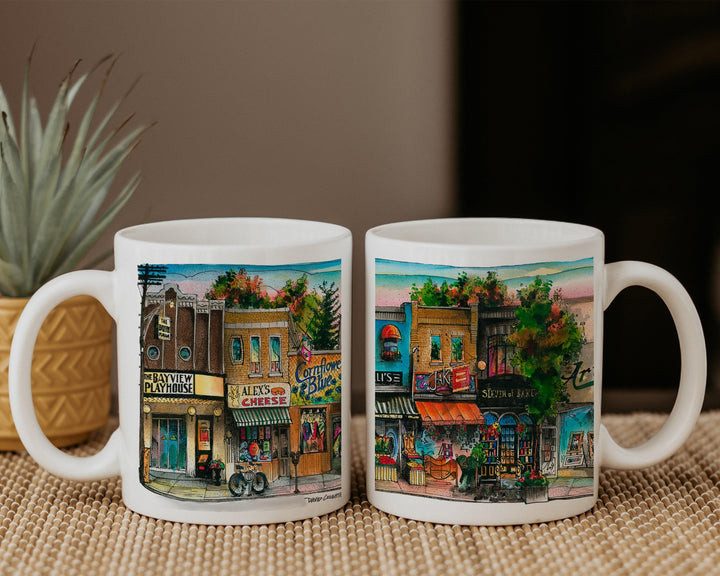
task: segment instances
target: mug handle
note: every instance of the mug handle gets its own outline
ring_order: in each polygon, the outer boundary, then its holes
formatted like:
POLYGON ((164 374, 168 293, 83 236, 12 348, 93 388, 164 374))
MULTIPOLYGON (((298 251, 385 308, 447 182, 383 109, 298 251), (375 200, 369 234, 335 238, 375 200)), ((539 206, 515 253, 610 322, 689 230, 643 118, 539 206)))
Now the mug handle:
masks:
POLYGON ((606 309, 619 292, 628 286, 637 285, 651 289, 659 295, 670 311, 678 334, 681 356, 681 370, 678 394, 673 408, 663 427, 651 438, 643 444, 630 448, 622 447, 615 442, 604 425, 600 426, 601 463, 603 467, 622 469, 638 469, 653 465, 668 458, 685 443, 694 427, 703 405, 707 371, 706 347, 702 327, 698 313, 688 293, 676 278, 662 268, 643 262, 623 261, 606 265, 604 310, 606 309))
POLYGON ((105 446, 97 453, 88 457, 73 456, 55 447, 45 435, 37 421, 31 390, 31 368, 33 351, 39 331, 45 318, 54 307, 70 297, 81 295, 95 296, 115 320, 113 272, 91 270, 71 272, 60 276, 43 285, 29 300, 17 324, 13 338, 9 363, 9 396, 12 415, 18 435, 29 454, 42 466, 54 475, 75 481, 90 481, 103 479, 120 474, 121 458, 121 437, 117 428, 105 446))

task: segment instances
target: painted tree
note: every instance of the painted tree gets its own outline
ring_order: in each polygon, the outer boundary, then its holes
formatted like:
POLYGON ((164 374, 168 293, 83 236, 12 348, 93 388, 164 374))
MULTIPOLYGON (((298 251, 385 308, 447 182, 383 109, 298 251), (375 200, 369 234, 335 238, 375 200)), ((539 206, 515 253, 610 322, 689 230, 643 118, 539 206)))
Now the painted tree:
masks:
POLYGON ((424 284, 420 287, 413 283, 410 292, 410 297, 412 301, 417 301, 421 304, 427 306, 445 307, 453 305, 450 300, 448 283, 444 282, 439 286, 429 277, 424 284))
POLYGON ((225 301, 226 307, 233 306, 244 309, 261 308, 271 308, 271 300, 260 277, 256 275, 252 277, 248 275, 245 269, 242 268, 238 271, 231 269, 220 275, 213 283, 206 295, 206 299, 221 299, 225 301))
POLYGON ((508 303, 508 292, 507 287, 498 277, 496 271, 488 271, 485 278, 478 276, 471 276, 463 271, 458 274, 457 279, 450 284, 445 281, 439 285, 430 278, 420 287, 413 284, 410 293, 411 300, 416 301, 425 306, 466 307, 477 302, 481 308, 488 308, 502 306, 508 303))
POLYGON ((325 281, 319 286, 320 298, 320 303, 308 327, 308 334, 312 342, 313 346, 316 350, 333 350, 338 348, 340 344, 339 339, 340 329, 340 306, 338 288, 333 281, 330 285, 325 281))
POLYGON ((520 304, 515 311, 517 321, 514 332, 508 336, 508 343, 516 347, 512 363, 538 393, 527 403, 527 412, 534 425, 532 445, 532 465, 535 472, 539 472, 539 439, 543 424, 548 419, 556 416, 559 408, 568 398, 562 375, 566 366, 576 361, 585 340, 583 331, 572 314, 563 307, 562 291, 556 290, 551 293, 552 281, 537 277, 533 283, 518 290, 517 294, 520 304))
POLYGON ((309 289, 309 282, 306 273, 296 280, 288 279, 272 298, 260 276, 249 276, 244 268, 239 270, 229 269, 215 280, 206 294, 207 299, 224 300, 226 307, 235 307, 245 309, 266 309, 289 308, 297 329, 302 333, 307 333, 310 325, 318 311, 321 301, 321 296, 309 289))
POLYGON ((293 319, 298 330, 303 333, 308 333, 310 327, 317 312, 322 298, 317 294, 309 289, 309 283, 307 275, 303 274, 298 280, 287 280, 285 284, 273 299, 268 307, 276 308, 285 307, 289 308, 293 316, 293 319))

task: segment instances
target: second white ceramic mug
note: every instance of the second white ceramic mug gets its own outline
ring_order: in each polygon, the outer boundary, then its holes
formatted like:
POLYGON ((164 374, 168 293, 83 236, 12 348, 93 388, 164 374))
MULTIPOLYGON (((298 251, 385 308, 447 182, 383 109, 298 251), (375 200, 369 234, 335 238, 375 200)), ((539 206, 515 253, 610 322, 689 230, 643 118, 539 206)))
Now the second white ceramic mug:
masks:
POLYGON ((658 267, 638 262, 604 263, 604 235, 597 229, 569 223, 508 219, 444 219, 390 224, 371 229, 366 236, 367 336, 368 500, 386 512, 423 521, 483 525, 530 523, 564 518, 592 509, 597 499, 600 467, 640 469, 672 456, 688 437, 701 410, 706 382, 706 353, 701 323, 690 297, 676 279, 658 267), (623 288, 633 285, 647 286, 663 298, 675 322, 681 347, 682 369, 677 402, 664 427, 642 446, 621 448, 600 422, 604 311, 623 288))

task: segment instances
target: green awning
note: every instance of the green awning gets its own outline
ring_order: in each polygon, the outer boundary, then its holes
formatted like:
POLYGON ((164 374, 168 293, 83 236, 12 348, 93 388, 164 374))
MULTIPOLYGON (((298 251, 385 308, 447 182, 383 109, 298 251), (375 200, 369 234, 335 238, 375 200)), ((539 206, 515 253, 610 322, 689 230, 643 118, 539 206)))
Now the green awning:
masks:
POLYGON ((231 409, 236 425, 240 427, 249 426, 261 426, 279 424, 290 424, 291 420, 288 407, 265 407, 263 408, 235 409, 231 409))
POLYGON ((376 418, 395 419, 400 419, 404 418, 417 419, 421 418, 412 399, 406 396, 391 396, 376 400, 375 407, 376 418))

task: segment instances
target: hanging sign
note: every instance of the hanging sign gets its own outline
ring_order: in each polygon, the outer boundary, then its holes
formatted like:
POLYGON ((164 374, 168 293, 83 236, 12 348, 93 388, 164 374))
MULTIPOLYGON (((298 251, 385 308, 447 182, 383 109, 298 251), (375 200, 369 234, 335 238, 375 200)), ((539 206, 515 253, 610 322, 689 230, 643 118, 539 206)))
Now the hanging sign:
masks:
POLYGON ((262 384, 228 384, 227 404, 229 408, 241 409, 246 408, 271 407, 290 406, 290 387, 289 383, 264 383, 262 384))
POLYGON ((157 339, 167 341, 171 340, 171 322, 169 317, 165 316, 157 316, 157 339))

